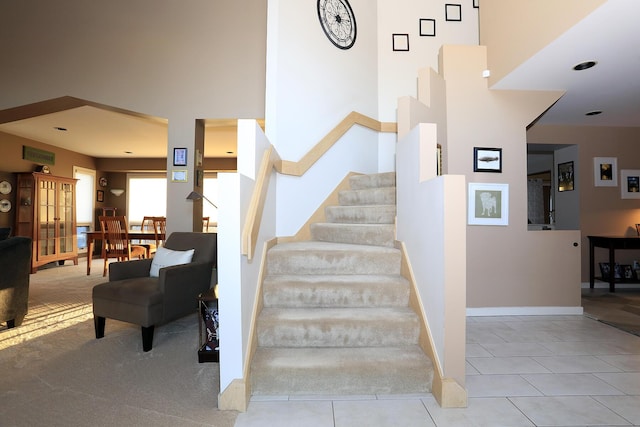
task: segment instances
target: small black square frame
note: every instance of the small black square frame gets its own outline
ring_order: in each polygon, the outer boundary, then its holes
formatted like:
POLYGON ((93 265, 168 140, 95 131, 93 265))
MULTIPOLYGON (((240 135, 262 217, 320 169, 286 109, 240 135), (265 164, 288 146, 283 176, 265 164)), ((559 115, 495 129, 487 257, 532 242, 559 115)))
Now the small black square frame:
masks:
POLYGON ((393 34, 392 37, 392 43, 393 51, 409 51, 409 35, 407 34, 393 34))
POLYGON ((473 8, 479 8, 479 1, 481 0, 473 0, 473 8))
POLYGON ((502 148, 474 147, 474 172, 485 172, 502 173, 502 148))
POLYGON ((448 21, 462 21, 462 9, 460 4, 445 4, 445 20, 448 21))
POLYGON ((424 36, 435 37, 436 35, 436 19, 425 18, 419 20, 419 32, 420 36, 424 36))

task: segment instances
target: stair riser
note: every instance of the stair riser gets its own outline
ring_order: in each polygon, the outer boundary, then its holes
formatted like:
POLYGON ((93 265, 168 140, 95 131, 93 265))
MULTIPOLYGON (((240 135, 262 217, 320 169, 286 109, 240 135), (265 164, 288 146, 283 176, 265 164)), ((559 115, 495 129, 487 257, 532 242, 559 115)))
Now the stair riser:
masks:
POLYGON ((375 205, 373 206, 330 206, 325 209, 326 221, 330 223, 355 224, 395 224, 396 208, 394 205, 375 205))
POLYGON ((258 345, 265 347, 366 347, 401 346, 417 344, 419 332, 419 326, 416 319, 389 319, 385 322, 372 322, 352 320, 325 321, 321 322, 313 321, 285 321, 277 322, 261 321, 258 330, 258 345))
POLYGON ((253 395, 349 395, 426 393, 430 392, 433 379, 432 364, 420 349, 411 346, 385 349, 286 349, 280 350, 258 349, 252 365, 251 387, 253 395))
POLYGON ((343 224, 321 223, 311 224, 311 237, 313 240, 329 242, 354 244, 380 246, 394 247, 395 237, 395 227, 392 225, 381 224, 369 225, 354 224, 348 225, 343 224))
POLYGON ((379 283, 367 282, 350 282, 346 281, 336 282, 310 282, 285 280, 279 281, 279 275, 265 278, 263 289, 264 307, 271 307, 291 308, 300 307, 349 307, 353 308, 364 307, 398 307, 407 306, 409 297, 409 287, 406 281, 392 281, 379 283))
POLYGON ((395 187, 390 188, 382 188, 358 190, 346 190, 340 191, 338 196, 340 205, 345 206, 370 205, 396 205, 396 198, 395 187))
POLYGON ((331 275, 340 274, 400 274, 400 253, 377 253, 355 252, 349 253, 325 251, 307 252, 291 251, 280 251, 275 254, 272 250, 268 253, 267 270, 267 275, 308 274, 327 274, 331 275))

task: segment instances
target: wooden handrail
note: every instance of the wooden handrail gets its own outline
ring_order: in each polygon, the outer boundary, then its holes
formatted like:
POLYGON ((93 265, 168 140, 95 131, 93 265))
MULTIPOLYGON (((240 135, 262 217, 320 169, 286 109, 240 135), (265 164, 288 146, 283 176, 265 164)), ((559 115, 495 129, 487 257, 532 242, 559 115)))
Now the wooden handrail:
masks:
POLYGON ((360 125, 381 132, 397 133, 397 124, 390 122, 381 122, 356 112, 351 112, 323 138, 298 162, 286 161, 281 160, 275 149, 272 145, 264 152, 255 185, 242 233, 242 254, 247 256, 250 261, 253 257, 259 230, 259 226, 262 216, 271 171, 274 167, 278 173, 289 175, 302 176, 319 159, 354 125, 360 125))

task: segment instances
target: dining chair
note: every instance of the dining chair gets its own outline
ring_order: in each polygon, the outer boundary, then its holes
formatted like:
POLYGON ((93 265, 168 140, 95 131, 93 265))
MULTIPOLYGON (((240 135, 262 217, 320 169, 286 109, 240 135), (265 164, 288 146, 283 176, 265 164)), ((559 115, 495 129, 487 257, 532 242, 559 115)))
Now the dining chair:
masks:
POLYGON ((141 240, 138 245, 144 246, 147 250, 147 258, 150 258, 157 250, 157 249, 161 244, 160 240, 158 237, 158 232, 156 227, 156 223, 157 217, 151 216, 144 216, 141 225, 141 231, 152 233, 154 234, 153 240, 141 240))
POLYGON ((104 260, 103 276, 106 276, 108 263, 108 259, 114 258, 119 261, 130 260, 136 257, 142 259, 146 257, 147 251, 144 246, 136 245, 132 245, 129 238, 127 221, 125 216, 100 216, 99 221, 101 226, 103 242, 104 242, 102 255, 104 260))
POLYGON ((156 240, 156 244, 158 247, 164 244, 166 237, 166 217, 154 217, 154 227, 156 240))

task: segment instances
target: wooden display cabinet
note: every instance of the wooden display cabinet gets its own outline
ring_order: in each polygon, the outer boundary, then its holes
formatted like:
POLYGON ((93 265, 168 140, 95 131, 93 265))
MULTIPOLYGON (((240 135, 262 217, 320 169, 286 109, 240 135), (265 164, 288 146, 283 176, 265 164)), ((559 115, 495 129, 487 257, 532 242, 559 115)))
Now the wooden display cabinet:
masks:
POLYGON ((76 179, 55 176, 45 173, 18 173, 17 183, 15 236, 32 237, 32 274, 41 266, 56 261, 63 265, 65 260, 72 260, 76 266, 78 262, 76 226, 76 179))

